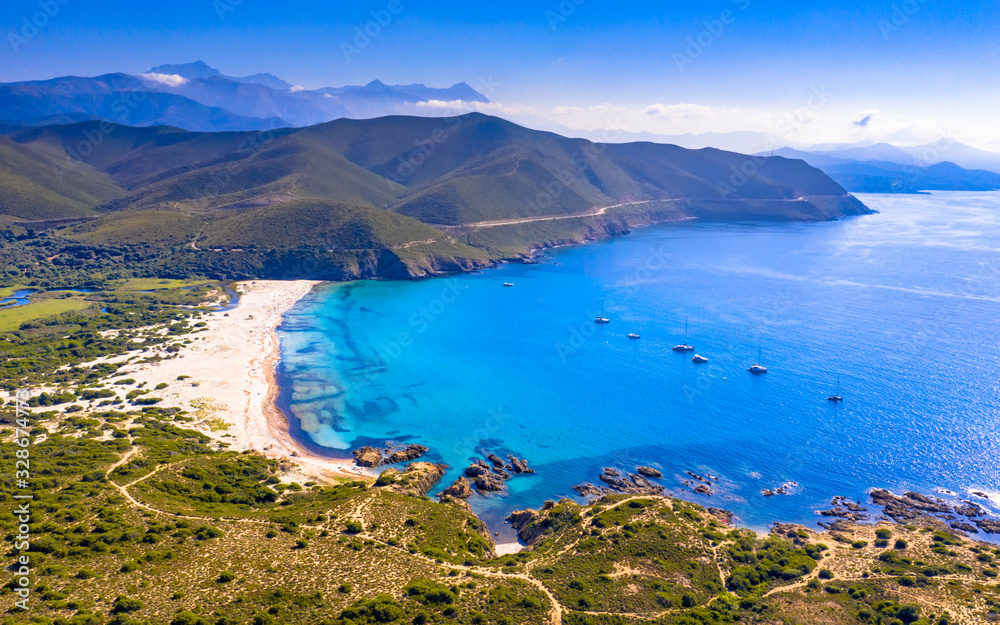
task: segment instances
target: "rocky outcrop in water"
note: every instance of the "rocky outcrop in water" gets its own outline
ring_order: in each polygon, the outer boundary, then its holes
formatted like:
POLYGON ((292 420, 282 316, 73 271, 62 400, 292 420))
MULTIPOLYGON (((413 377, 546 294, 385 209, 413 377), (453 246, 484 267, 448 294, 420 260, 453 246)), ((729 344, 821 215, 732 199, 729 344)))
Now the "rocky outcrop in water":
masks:
POLYGON ((374 467, 380 464, 382 457, 380 451, 370 446, 366 446, 355 450, 352 452, 355 457, 355 463, 361 467, 374 467))
POLYGON ((662 478, 662 473, 658 470, 654 468, 645 466, 639 466, 636 470, 639 474, 649 478, 656 478, 654 479, 662 478))
POLYGON ((905 493, 901 498, 884 489, 875 489, 869 494, 875 504, 883 507, 885 515, 897 522, 902 523, 932 519, 940 525, 941 521, 927 513, 951 513, 951 508, 941 500, 935 501, 925 496, 914 493, 905 493))
POLYGON ((975 522, 976 526, 984 532, 991 534, 1000 534, 1000 521, 989 519, 976 519, 975 522))
POLYGON ((820 515, 827 517, 836 517, 856 522, 870 519, 870 515, 866 514, 867 510, 858 502, 849 501, 846 496, 834 496, 831 501, 831 509, 818 511, 820 515))
POLYGON ((969 502, 964 502, 965 505, 955 506, 955 512, 963 516, 970 518, 975 518, 985 516, 987 514, 985 510, 976 504, 969 502))
POLYGON ((969 533, 978 534, 979 530, 973 525, 969 523, 965 522, 950 522, 950 527, 957 530, 969 533))
POLYGON ((501 479, 494 475, 486 474, 488 475, 481 475, 476 477, 474 481, 477 490, 481 492, 499 492, 505 489, 505 484, 501 479))
POLYGON ((446 496, 461 499, 466 499, 474 494, 472 487, 468 480, 464 477, 460 477, 441 493, 441 496, 446 496))
POLYGON ((612 490, 620 493, 635 494, 661 494, 665 488, 652 483, 645 477, 638 474, 628 473, 623 477, 618 470, 611 468, 605 468, 599 478, 603 482, 612 490))
POLYGON ((475 460, 470 466, 464 469, 464 476, 472 482, 479 493, 493 493, 505 490, 507 481, 518 475, 535 473, 528 466, 527 461, 510 454, 507 456, 511 463, 506 462, 496 454, 491 453, 487 455, 488 462, 480 458, 475 460))
POLYGON ((987 511, 978 504, 964 500, 954 504, 937 497, 930 497, 916 492, 906 492, 901 497, 883 489, 874 489, 869 493, 875 504, 883 507, 885 516, 899 523, 922 524, 939 529, 956 530, 960 532, 1000 534, 1000 521, 987 517, 987 511))
POLYGON ((582 483, 572 487, 580 496, 589 498, 600 497, 611 492, 611 490, 606 488, 603 489, 590 483, 582 483))
POLYGON ((765 497, 769 497, 779 495, 789 495, 794 487, 798 486, 798 482, 790 481, 781 485, 776 489, 763 489, 760 494, 765 497))
POLYGON ((527 461, 524 459, 518 458, 513 455, 508 454, 507 458, 510 460, 510 469, 516 474, 533 474, 536 472, 529 467, 527 461))
POLYGON ((420 457, 430 449, 422 445, 410 444, 406 448, 393 453, 381 461, 381 465, 387 465, 411 461, 420 457))

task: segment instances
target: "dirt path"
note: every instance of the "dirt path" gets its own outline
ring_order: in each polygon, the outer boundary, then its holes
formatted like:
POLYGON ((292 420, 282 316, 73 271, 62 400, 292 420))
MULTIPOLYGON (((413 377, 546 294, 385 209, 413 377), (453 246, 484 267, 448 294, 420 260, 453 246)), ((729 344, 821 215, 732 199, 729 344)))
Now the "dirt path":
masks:
POLYGON ((484 228, 512 225, 535 222, 571 219, 604 215, 610 209, 626 206, 653 203, 662 200, 648 200, 646 201, 627 202, 604 207, 594 208, 583 213, 526 217, 476 222, 454 226, 434 226, 441 230, 453 229, 484 228))
MULTIPOLYGON (((533 577, 529 572, 510 573, 480 565, 441 563, 432 558, 419 553, 410 553, 408 548, 390 543, 365 531, 352 535, 358 539, 375 541, 383 547, 406 553, 408 557, 419 559, 444 570, 457 569, 497 579, 518 579, 532 586, 547 597, 552 607, 548 615, 549 625, 561 625, 564 613, 570 611, 542 581, 533 577)), ((174 463, 158 465, 153 471, 126 484, 121 485, 109 480, 128 502, 137 508, 175 518, 205 522, 249 523, 265 525, 272 524, 270 520, 243 518, 201 517, 178 514, 157 509, 138 500, 129 493, 128 489, 153 476, 163 469, 188 461, 182 460, 174 463)), ((578 612, 595 616, 610 615, 643 620, 654 620, 673 613, 681 612, 684 608, 671 608, 660 611, 645 613, 604 612, 573 609, 578 612)), ((365 525, 366 513, 370 511, 378 495, 374 494, 360 498, 344 516, 351 521, 357 521, 365 525)), ((544 556, 533 562, 533 566, 542 566, 574 548, 580 542, 578 537, 556 553, 544 556)), ((790 591, 805 586, 818 572, 818 567, 810 576, 797 583, 773 589, 763 596, 766 597, 776 593, 790 591)), ((124 465, 138 455, 138 448, 134 447, 106 470, 106 478, 117 468, 124 465)), ((616 502, 609 510, 639 499, 648 499, 650 495, 634 495, 616 502)), ((301 525, 306 529, 336 531, 325 525, 301 525)), ((719 560, 717 549, 712 549, 721 579, 725 580, 719 560)), ((710 598, 710 605, 718 596, 710 598)))

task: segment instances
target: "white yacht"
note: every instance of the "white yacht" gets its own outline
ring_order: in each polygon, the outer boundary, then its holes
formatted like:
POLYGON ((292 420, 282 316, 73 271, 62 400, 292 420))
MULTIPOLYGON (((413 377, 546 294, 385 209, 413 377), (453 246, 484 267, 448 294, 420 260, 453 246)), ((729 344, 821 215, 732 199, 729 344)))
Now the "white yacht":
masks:
POLYGON ((841 393, 840 383, 840 379, 838 376, 837 391, 835 395, 828 396, 827 400, 831 402, 839 402, 843 401, 843 397, 841 393))
POLYGON ((686 317, 685 322, 685 341, 683 344, 673 346, 673 351, 692 351, 696 348, 688 344, 688 320, 686 317))
POLYGON ((763 364, 759 364, 762 362, 762 353, 761 348, 759 348, 758 363, 751 365, 751 367, 747 370, 752 373, 759 374, 767 373, 767 368, 763 364))
POLYGON ((600 324, 606 324, 610 323, 610 319, 605 316, 605 311, 603 301, 602 304, 602 311, 601 315, 597 316, 594 321, 595 323, 600 324))

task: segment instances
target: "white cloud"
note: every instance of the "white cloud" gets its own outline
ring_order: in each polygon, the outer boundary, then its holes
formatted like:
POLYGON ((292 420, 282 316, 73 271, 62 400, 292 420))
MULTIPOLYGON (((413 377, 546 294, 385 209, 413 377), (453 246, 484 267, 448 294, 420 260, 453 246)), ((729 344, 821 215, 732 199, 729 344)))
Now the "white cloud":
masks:
POLYGON ((294 93, 306 90, 305 89, 305 87, 297 85, 291 87, 290 92, 294 93))
POLYGON ((610 129, 631 132, 649 132, 663 134, 673 134, 714 132, 725 132, 739 130, 762 130, 777 123, 780 114, 750 109, 722 107, 693 103, 656 103, 645 106, 631 107, 610 103, 602 103, 587 107, 573 106, 556 106, 551 109, 554 120, 574 128, 583 130, 610 129))
POLYGON ((180 75, 174 74, 145 73, 141 75, 144 79, 170 87, 177 87, 185 84, 189 81, 180 75))
POLYGON ((451 101, 429 100, 418 102, 414 105, 419 109, 425 109, 446 110, 460 113, 479 112, 492 115, 519 115, 525 112, 525 108, 513 107, 508 107, 496 102, 484 102, 457 100, 451 101))

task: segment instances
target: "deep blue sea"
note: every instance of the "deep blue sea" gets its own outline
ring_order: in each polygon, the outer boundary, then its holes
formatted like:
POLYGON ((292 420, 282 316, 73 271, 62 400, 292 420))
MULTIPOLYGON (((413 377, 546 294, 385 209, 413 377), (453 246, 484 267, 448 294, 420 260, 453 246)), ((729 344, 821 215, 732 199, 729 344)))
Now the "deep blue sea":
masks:
POLYGON ((513 264, 475 274, 417 282, 361 282, 319 287, 288 314, 280 330, 282 406, 291 412, 293 434, 337 456, 365 443, 416 442, 431 447, 430 458, 453 467, 438 488, 448 486, 471 460, 489 452, 526 457, 538 474, 512 479, 506 496, 473 496, 469 503, 495 530, 503 532, 502 517, 514 508, 537 507, 546 499, 575 496, 572 485, 596 480, 603 466, 632 471, 641 464, 659 467, 672 494, 735 511, 744 526, 760 528, 773 521, 814 523, 835 494, 863 501, 869 488, 989 492, 993 511, 1000 509, 1000 193, 941 192, 930 195, 858 195, 880 214, 822 223, 684 223, 653 226, 613 240, 551 251, 531 265, 513 264), (720 478, 713 497, 698 496, 682 483, 687 470, 720 478), (699 365, 669 348, 683 341, 687 317, 691 343, 710 363, 699 365), (769 373, 757 377, 745 371, 761 349, 769 373), (789 495, 765 498, 760 491, 796 481, 789 495), (826 401, 839 380, 845 400, 839 405, 826 401), (602 307, 611 324, 593 324, 602 307))

